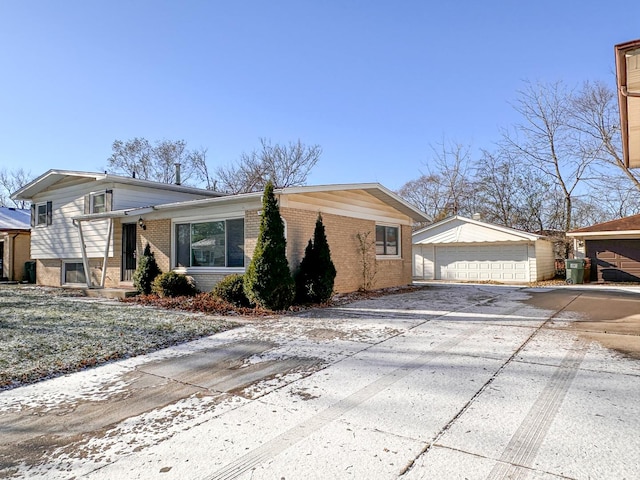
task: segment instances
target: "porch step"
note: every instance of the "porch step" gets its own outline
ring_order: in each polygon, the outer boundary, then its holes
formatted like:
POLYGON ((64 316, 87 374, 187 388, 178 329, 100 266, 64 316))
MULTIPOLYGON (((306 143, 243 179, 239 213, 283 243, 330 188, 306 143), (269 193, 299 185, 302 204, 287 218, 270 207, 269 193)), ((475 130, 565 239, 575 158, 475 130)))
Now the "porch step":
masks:
POLYGON ((93 297, 115 299, 121 299, 137 295, 137 291, 132 289, 116 288, 98 288, 90 289, 86 288, 82 289, 85 295, 89 297, 93 297))

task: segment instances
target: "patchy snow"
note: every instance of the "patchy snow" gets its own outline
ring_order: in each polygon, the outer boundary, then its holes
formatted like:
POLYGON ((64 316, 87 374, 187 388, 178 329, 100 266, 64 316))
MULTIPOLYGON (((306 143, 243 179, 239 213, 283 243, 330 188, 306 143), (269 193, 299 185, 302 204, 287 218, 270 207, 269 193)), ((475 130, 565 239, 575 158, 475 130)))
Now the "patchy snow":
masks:
MULTIPOLYGON (((484 475, 492 470, 504 447, 564 361, 565 353, 575 348, 575 336, 547 320, 557 311, 533 306, 525 302, 530 296, 524 289, 484 286, 437 287, 425 291, 358 301, 349 305, 264 319, 211 336, 13 390, 0 392, 0 413, 15 414, 53 411, 74 403, 79 408, 108 408, 128 394, 139 394, 156 405, 141 412, 131 412, 99 429, 60 440, 36 460, 16 456, 16 478, 86 479, 139 478, 396 478, 407 468, 407 478, 436 477, 457 465, 469 465, 481 458, 484 475), (184 374, 172 364, 193 359, 193 370, 203 369, 203 378, 184 374), (211 365, 198 363, 223 352, 220 369, 205 376, 211 365), (264 373, 249 381, 229 382, 251 372, 264 373), (435 441, 449 448, 424 449, 435 441), (235 351, 248 346, 246 355, 232 357, 235 351), (467 441, 468 451, 458 447, 467 441), (162 401, 155 392, 167 394, 162 401), (165 387, 174 389, 171 397, 165 387)), ((593 460, 614 465, 609 478, 633 477, 638 468, 624 462, 624 454, 637 451, 638 405, 632 394, 638 389, 638 363, 617 358, 604 349, 587 345, 578 375, 588 380, 589 389, 567 389, 566 417, 575 421, 561 423, 564 431, 573 430, 570 438, 551 425, 548 434, 563 447, 563 459, 553 455, 553 445, 542 445, 540 461, 549 476, 559 475, 578 444, 585 471, 593 460), (611 451, 583 442, 593 434, 602 445, 617 430, 629 441, 611 451), (604 419, 614 399, 598 388, 598 378, 604 378, 610 391, 618 391, 614 413, 626 421, 604 419), (592 409, 599 414, 586 422, 576 421, 592 409)), ((570 322, 576 315, 565 312, 553 316, 556 322, 570 322)), ((530 464, 532 476, 544 470, 530 464)))

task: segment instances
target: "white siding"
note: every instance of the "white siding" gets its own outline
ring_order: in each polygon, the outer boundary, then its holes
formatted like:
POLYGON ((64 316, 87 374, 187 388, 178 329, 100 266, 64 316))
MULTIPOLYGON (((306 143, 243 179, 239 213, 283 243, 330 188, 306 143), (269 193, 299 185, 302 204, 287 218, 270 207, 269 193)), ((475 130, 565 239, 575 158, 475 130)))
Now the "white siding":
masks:
POLYGON ((204 197, 200 195, 164 190, 160 188, 154 188, 117 184, 108 187, 102 186, 102 188, 109 188, 113 189, 113 209, 117 210, 150 206, 176 202, 181 201, 196 200, 204 197))
POLYGON ((462 219, 455 218, 437 225, 414 233, 412 241, 415 244, 456 244, 496 242, 521 242, 527 238, 524 233, 508 230, 488 224, 480 224, 470 223, 462 219))
MULTIPOLYGON (((72 217, 84 214, 84 195, 97 189, 90 190, 87 183, 68 186, 41 194, 34 198, 34 203, 52 201, 52 224, 48 226, 38 226, 32 229, 31 244, 31 254, 33 259, 60 258, 80 258, 82 255, 79 235, 77 226, 73 222, 72 217)), ((108 224, 107 221, 100 221, 91 225, 85 224, 84 231, 84 236, 88 257, 103 257, 108 224)), ((114 255, 111 250, 110 255, 114 255)))
POLYGON ((414 266, 413 275, 414 277, 426 280, 434 280, 434 245, 414 245, 413 248, 414 266))
POLYGON ((535 242, 535 273, 532 277, 532 280, 539 281, 553 278, 555 275, 555 257, 553 243, 547 240, 539 240, 535 242))
MULTIPOLYGON (((169 191, 158 188, 125 185, 111 182, 79 181, 61 182, 53 188, 34 197, 33 203, 52 201, 52 225, 32 228, 32 259, 59 258, 81 258, 82 254, 78 229, 71 219, 85 213, 85 195, 112 189, 113 201, 113 210, 141 207, 164 203, 202 198, 198 195, 187 193, 169 191)), ((108 228, 108 219, 81 223, 88 258, 102 258, 105 250, 108 228)), ((110 242, 109 256, 113 256, 113 236, 110 242)))

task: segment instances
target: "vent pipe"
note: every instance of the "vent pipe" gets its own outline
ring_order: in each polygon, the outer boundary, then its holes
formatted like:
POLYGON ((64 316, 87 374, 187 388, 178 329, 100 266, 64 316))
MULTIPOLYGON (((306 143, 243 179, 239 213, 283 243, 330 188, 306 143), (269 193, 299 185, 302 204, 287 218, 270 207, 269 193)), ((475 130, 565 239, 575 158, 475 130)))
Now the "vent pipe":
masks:
POLYGON ((181 185, 181 179, 180 170, 181 164, 179 163, 175 163, 175 184, 177 185, 181 185))

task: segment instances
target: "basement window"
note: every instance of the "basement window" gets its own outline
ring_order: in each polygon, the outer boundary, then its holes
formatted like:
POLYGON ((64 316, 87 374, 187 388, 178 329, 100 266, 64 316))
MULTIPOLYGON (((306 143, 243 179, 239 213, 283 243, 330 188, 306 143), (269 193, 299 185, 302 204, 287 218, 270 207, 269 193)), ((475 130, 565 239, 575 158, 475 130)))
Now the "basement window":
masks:
POLYGON ((84 270, 84 266, 82 262, 76 261, 64 261, 63 264, 63 284, 86 284, 86 278, 84 270))

